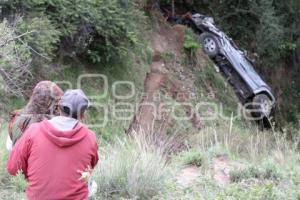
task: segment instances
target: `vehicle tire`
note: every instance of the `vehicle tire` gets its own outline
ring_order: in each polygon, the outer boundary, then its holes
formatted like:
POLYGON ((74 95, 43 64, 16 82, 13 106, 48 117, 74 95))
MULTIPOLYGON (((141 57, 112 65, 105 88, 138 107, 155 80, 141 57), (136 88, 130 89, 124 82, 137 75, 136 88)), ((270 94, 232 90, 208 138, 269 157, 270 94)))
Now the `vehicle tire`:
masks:
POLYGON ((210 57, 214 57, 218 55, 219 51, 219 44, 217 38, 212 34, 207 32, 203 32, 199 37, 201 43, 203 48, 203 51, 210 57))
POLYGON ((272 109, 272 102, 270 98, 267 95, 263 94, 259 94, 255 96, 254 97, 252 101, 252 108, 255 110, 252 113, 253 116, 259 118, 269 117, 271 113, 272 109))

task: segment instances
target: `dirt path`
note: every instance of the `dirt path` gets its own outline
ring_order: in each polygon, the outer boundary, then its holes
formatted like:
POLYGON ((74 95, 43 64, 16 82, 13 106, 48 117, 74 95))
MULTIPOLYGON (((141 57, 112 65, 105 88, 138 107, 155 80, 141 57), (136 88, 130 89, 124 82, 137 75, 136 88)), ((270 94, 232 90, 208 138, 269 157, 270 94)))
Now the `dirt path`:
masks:
POLYGON ((200 170, 197 166, 190 166, 181 170, 180 173, 177 178, 176 177, 178 183, 182 186, 186 187, 190 185, 192 183, 201 175, 200 170))
POLYGON ((213 167, 212 165, 213 171, 213 177, 216 182, 220 185, 224 186, 230 183, 230 173, 229 175, 230 169, 230 165, 229 160, 227 156, 222 156, 215 158, 213 161, 213 167))
MULTIPOLYGON (((217 184, 221 186, 225 186, 229 184, 230 182, 230 176, 229 174, 231 166, 230 167, 230 162, 227 156, 221 156, 213 159, 211 170, 212 169, 213 178, 216 182, 217 184)), ((179 174, 176 178, 179 185, 186 187, 195 182, 198 177, 201 176, 201 172, 199 168, 196 166, 190 166, 181 170, 179 174)))
MULTIPOLYGON (((236 169, 241 169, 245 167, 242 163, 234 161, 232 161, 225 155, 221 156, 219 156, 213 159, 210 168, 212 176, 211 177, 218 185, 224 187, 231 183, 230 176, 230 171, 236 169)), ((177 183, 181 185, 182 186, 186 187, 190 185, 196 181, 196 180, 201 174, 200 168, 196 166, 190 166, 181 170, 176 178, 177 179, 177 183)))

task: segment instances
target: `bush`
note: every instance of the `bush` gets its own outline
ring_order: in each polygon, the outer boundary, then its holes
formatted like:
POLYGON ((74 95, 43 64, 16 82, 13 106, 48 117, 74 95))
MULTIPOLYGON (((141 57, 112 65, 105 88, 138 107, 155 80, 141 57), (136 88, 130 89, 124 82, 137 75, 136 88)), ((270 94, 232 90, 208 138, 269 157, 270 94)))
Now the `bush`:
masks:
POLYGON ((115 198, 119 199, 121 197, 126 198, 149 199, 164 190, 164 186, 168 176, 168 170, 164 156, 162 154, 163 149, 157 149, 151 145, 142 137, 137 137, 133 139, 118 140, 114 145, 109 145, 103 148, 100 152, 101 162, 95 170, 95 180, 98 184, 100 199, 106 198, 110 199, 115 198))
POLYGON ((139 40, 139 31, 144 21, 143 14, 137 7, 134 1, 112 0, 101 0, 79 1, 59 0, 30 0, 22 1, 14 0, 6 3, 4 8, 17 14, 21 8, 25 16, 26 23, 23 28, 30 27, 39 30, 38 40, 34 41, 32 38, 28 38, 34 45, 37 48, 43 53, 51 54, 58 41, 58 36, 61 36, 61 47, 72 56, 79 55, 89 58, 94 62, 103 62, 114 59, 127 53, 129 48, 137 44, 139 40), (45 31, 47 26, 49 27, 49 31, 45 31), (40 46, 35 44, 41 43, 40 46), (44 48, 48 46, 50 48, 44 48))
POLYGON ((190 149, 190 150, 182 152, 174 159, 177 160, 182 164, 185 165, 194 165, 199 167, 202 166, 205 161, 205 160, 204 156, 203 156, 201 151, 197 149, 190 149))
POLYGON ((271 163, 266 163, 261 166, 248 166, 247 168, 235 171, 231 171, 230 174, 231 181, 236 182, 241 182, 242 180, 254 178, 256 179, 267 180, 279 180, 282 178, 282 174, 280 172, 278 168, 275 164, 271 163))
POLYGON ((193 29, 188 28, 187 30, 186 28, 184 39, 184 44, 183 42, 184 49, 190 52, 196 52, 196 50, 200 48, 200 44, 195 34, 192 30, 193 29))
POLYGON ((20 22, 17 28, 19 33, 24 33, 28 31, 32 31, 32 33, 30 34, 25 35, 22 39, 23 40, 32 48, 33 54, 33 55, 40 54, 36 56, 52 57, 54 54, 54 50, 56 50, 60 40, 60 33, 56 28, 46 16, 39 16, 41 17, 28 18, 20 22))

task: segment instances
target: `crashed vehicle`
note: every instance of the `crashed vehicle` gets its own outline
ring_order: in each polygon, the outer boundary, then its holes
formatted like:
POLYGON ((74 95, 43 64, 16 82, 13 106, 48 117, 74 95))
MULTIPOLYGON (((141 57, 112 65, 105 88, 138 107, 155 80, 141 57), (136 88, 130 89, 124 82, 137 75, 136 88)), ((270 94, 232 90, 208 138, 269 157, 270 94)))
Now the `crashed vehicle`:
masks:
POLYGON ((224 76, 233 87, 237 96, 243 105, 251 111, 252 116, 259 118, 269 117, 275 105, 276 100, 270 88, 267 84, 257 73, 254 69, 252 61, 247 57, 246 53, 240 50, 235 44, 231 38, 230 38, 223 32, 216 27, 213 18, 196 13, 183 18, 177 18, 177 23, 188 25, 193 28, 195 32, 199 34, 199 39, 202 45, 204 51, 217 65, 224 76))

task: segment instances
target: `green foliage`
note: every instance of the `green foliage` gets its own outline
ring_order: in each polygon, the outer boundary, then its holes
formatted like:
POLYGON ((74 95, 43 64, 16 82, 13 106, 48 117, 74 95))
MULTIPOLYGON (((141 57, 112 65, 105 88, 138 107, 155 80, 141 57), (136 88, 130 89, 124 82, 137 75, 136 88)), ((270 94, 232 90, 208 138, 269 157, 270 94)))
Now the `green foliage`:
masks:
POLYGON ((4 92, 9 95, 22 96, 23 94, 23 86, 27 83, 29 78, 31 74, 31 63, 32 59, 31 57, 31 53, 26 42, 20 42, 21 38, 27 34, 25 32, 24 35, 18 35, 15 31, 15 27, 10 26, 6 20, 0 23, 0 81, 2 88, 0 88, 0 92, 4 92))
POLYGON ((257 179, 266 180, 271 179, 276 181, 282 178, 282 175, 279 170, 277 166, 272 163, 270 163, 260 166, 249 166, 244 169, 233 171, 230 172, 230 175, 231 181, 236 182, 240 182, 246 179, 250 179, 253 178, 257 179))
POLYGON ((183 45, 184 49, 190 52, 196 52, 196 50, 200 48, 200 44, 197 37, 192 30, 188 28, 185 32, 184 41, 183 45))
POLYGON ((284 30, 279 17, 276 14, 275 8, 273 5, 273 1, 267 0, 263 0, 258 3, 253 5, 251 9, 256 11, 259 19, 259 25, 256 31, 257 51, 260 56, 262 63, 270 67, 277 67, 273 64, 280 62, 280 52, 286 49, 282 48, 283 44, 284 30))
POLYGON ((181 152, 180 154, 175 157, 175 160, 177 160, 183 165, 194 165, 199 167, 202 166, 205 161, 205 157, 203 156, 201 151, 197 149, 189 149, 191 150, 181 152))
POLYGON ((54 52, 57 48, 60 41, 60 33, 46 16, 38 16, 40 17, 28 18, 21 21, 18 27, 17 26, 18 30, 17 32, 21 34, 22 33, 31 32, 30 34, 26 34, 22 39, 23 40, 34 50, 33 55, 36 52, 41 55, 46 57, 50 57, 50 58, 54 56, 54 52))
MULTIPOLYGON (((300 21, 300 15, 299 11, 300 7, 300 2, 297 0, 289 0, 283 1, 277 0, 273 0, 274 4, 274 6, 276 9, 276 14, 280 16, 282 20, 280 21, 283 27, 284 33, 284 39, 285 41, 283 45, 286 45, 293 48, 295 47, 295 45, 299 47, 300 29, 300 25, 299 27, 300 21)), ((291 54, 287 55, 283 55, 291 58, 291 54)))
POLYGON ((22 172, 19 171, 16 176, 12 177, 11 178, 11 182, 14 186, 14 190, 17 192, 24 192, 27 186, 27 182, 22 172))
POLYGON ((31 37, 38 36, 36 41, 28 37, 29 43, 34 43, 34 46, 43 53, 50 54, 57 46, 62 44, 66 50, 72 55, 84 55, 91 59, 92 62, 107 62, 120 57, 127 55, 128 49, 138 44, 140 40, 140 31, 144 19, 143 14, 140 10, 136 9, 136 5, 134 1, 112 0, 95 0, 85 1, 81 0, 77 1, 73 0, 33 0, 19 1, 15 0, 6 4, 6 8, 18 12, 19 8, 24 9, 26 23, 21 29, 33 28, 39 32, 31 37), (45 31, 47 27, 49 31, 45 31), (57 42, 60 38, 60 43, 57 42))
POLYGON ((30 63, 31 59, 31 55, 27 47, 27 44, 18 42, 18 35, 14 32, 14 27, 10 27, 7 21, 3 21, 0 25, 0 31, 1 29, 0 36, 0 56, 0 67, 4 69, 4 68, 8 69, 9 68, 15 67, 18 65, 27 65, 30 63))
POLYGON ((230 114, 233 112, 235 113, 237 109, 237 100, 233 90, 231 86, 227 83, 226 82, 220 73, 212 63, 211 65, 207 65, 199 69, 195 69, 196 78, 196 83, 197 85, 200 89, 202 94, 206 96, 209 100, 216 100, 218 99, 222 104, 223 108, 226 113, 226 114, 230 114))

